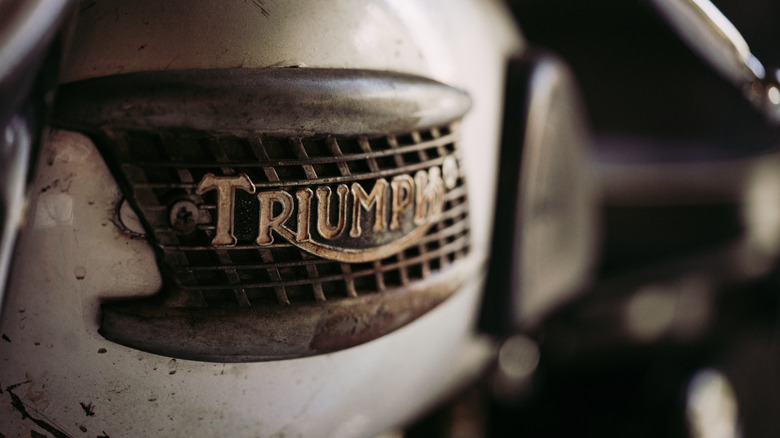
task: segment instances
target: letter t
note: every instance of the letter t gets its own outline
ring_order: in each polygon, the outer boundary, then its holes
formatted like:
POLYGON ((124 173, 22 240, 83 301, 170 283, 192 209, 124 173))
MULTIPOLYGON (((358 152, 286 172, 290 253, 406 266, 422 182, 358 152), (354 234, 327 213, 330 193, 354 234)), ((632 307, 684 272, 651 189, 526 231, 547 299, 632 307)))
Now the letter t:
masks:
POLYGON ((213 246, 232 246, 236 244, 237 240, 233 234, 234 228, 234 215, 235 193, 236 189, 240 189, 252 194, 256 191, 255 186, 251 180, 245 173, 232 177, 217 177, 211 173, 207 173, 201 180, 196 189, 196 194, 201 195, 213 190, 217 190, 217 213, 216 234, 212 241, 213 246))

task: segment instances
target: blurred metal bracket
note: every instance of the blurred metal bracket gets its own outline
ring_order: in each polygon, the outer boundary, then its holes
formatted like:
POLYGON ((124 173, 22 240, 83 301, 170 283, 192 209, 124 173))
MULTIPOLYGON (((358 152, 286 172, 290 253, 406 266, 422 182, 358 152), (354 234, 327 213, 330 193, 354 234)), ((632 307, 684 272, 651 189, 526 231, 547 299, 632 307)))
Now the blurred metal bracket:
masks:
POLYGON ((682 39, 717 72, 742 90, 748 100, 774 124, 780 123, 780 80, 777 69, 766 69, 758 59, 752 54, 746 41, 733 24, 708 0, 649 0, 682 39))

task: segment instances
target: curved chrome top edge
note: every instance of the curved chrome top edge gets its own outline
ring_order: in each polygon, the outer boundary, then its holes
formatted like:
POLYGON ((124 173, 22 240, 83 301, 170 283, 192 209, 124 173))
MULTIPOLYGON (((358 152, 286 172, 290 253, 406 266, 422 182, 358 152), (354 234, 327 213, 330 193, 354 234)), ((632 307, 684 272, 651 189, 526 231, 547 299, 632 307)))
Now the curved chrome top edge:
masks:
POLYGON ((772 69, 768 72, 762 64, 751 52, 749 46, 735 26, 727 19, 715 5, 708 0, 649 0, 682 39, 721 75, 738 87, 742 88, 748 100, 765 115, 769 122, 776 124, 780 123, 780 78, 776 69, 772 69))
POLYGON ((265 133, 285 135, 327 134, 348 135, 385 134, 427 128, 454 121, 462 117, 471 106, 471 100, 465 92, 430 79, 401 73, 368 70, 301 68, 272 68, 268 69, 216 69, 142 72, 84 80, 60 86, 52 123, 73 129, 92 129, 107 125, 123 129, 183 128, 216 131, 261 131, 265 133))

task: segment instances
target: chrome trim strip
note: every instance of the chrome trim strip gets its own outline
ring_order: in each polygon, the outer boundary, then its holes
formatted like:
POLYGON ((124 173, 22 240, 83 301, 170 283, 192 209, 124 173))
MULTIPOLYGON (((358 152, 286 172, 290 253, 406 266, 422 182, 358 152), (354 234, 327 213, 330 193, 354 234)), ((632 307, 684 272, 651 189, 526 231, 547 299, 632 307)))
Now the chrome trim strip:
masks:
POLYGON ((471 101, 465 92, 429 79, 400 73, 375 71, 308 68, 272 68, 268 69, 221 69, 143 72, 84 80, 62 86, 55 107, 54 123, 70 129, 90 129, 109 124, 116 129, 179 128, 221 132, 258 130, 273 135, 297 135, 316 134, 353 135, 385 134, 434 127, 461 118, 470 107, 471 101))

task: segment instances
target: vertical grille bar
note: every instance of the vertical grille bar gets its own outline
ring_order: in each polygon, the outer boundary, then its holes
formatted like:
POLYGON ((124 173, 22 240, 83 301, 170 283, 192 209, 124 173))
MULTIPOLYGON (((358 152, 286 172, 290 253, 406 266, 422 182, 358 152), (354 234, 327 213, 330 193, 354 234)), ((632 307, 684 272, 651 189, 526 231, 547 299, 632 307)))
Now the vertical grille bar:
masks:
MULTIPOLYGON (((358 139, 358 143, 362 151, 368 153, 372 152, 371 146, 368 139, 364 136, 360 136, 358 139)), ((371 172, 379 172, 379 167, 377 162, 374 157, 370 156, 367 160, 369 168, 371 172)))
POLYGON ((403 250, 396 255, 396 258, 399 264, 399 273, 401 285, 404 286, 408 285, 410 281, 407 267, 407 263, 405 261, 405 256, 403 250))
POLYGON ((354 281, 354 277, 352 275, 352 270, 350 265, 345 263, 341 263, 340 266, 344 277, 344 281, 346 286, 346 295, 349 297, 358 297, 354 281))
MULTIPOLYGON (((275 286, 274 289, 277 299, 280 304, 287 305, 291 305, 290 301, 288 297, 284 286, 275 286)), ((274 263, 274 258, 270 250, 262 248, 258 250, 260 252, 263 262, 268 263, 274 263)), ((271 268, 267 270, 267 271, 273 282, 281 282, 282 280, 279 270, 276 268, 271 268)))
MULTIPOLYGON (((232 290, 239 307, 248 307, 251 305, 247 296, 245 288, 236 288, 232 290)), ((241 281, 240 277, 235 269, 225 269, 225 273, 227 280, 230 285, 239 285, 241 281)), ((219 262, 228 266, 232 264, 231 258, 227 250, 219 249, 215 251, 219 259, 219 262)))
MULTIPOLYGON (((169 156, 172 161, 182 160, 184 158, 181 153, 182 149, 198 147, 193 143, 191 139, 177 138, 169 132, 160 132, 160 137, 164 151, 169 156)), ((180 182, 185 183, 193 183, 194 179, 190 171, 185 168, 177 168, 176 171, 178 175, 180 182)))
MULTIPOLYGON (((327 301, 321 283, 316 281, 312 283, 312 287, 314 292, 315 299, 319 302, 327 301)), ((312 264, 306 265, 306 268, 310 278, 315 279, 319 278, 319 274, 316 265, 312 264)))
MULTIPOLYGON (((299 138, 293 139, 296 156, 301 159, 305 159, 309 158, 301 139, 299 138)), ((302 167, 307 179, 316 179, 317 175, 315 171, 313 166, 308 164, 303 164, 302 167)))
POLYGON ((376 260, 373 264, 375 275, 376 282, 377 286, 377 292, 381 293, 386 291, 387 288, 384 277, 384 269, 380 260, 376 260))
MULTIPOLYGON (((328 136, 326 142, 327 140, 327 145, 331 154, 336 157, 343 157, 343 154, 336 139, 332 136, 328 136)), ((339 161, 337 164, 339 170, 342 176, 346 176, 350 175, 350 171, 348 166, 345 161, 339 161)))
MULTIPOLYGON (((387 142, 391 149, 397 150, 399 147, 397 137, 393 135, 387 136, 387 142)), ((405 161, 402 155, 398 153, 393 155, 396 167, 401 167, 405 166, 405 161)))
MULTIPOLYGON (((265 161, 269 161, 270 159, 267 151, 264 146, 260 136, 252 136, 248 138, 248 142, 252 151, 258 160, 265 161)), ((272 166, 266 166, 262 168, 265 175, 269 182, 270 181, 275 182, 280 180, 278 175, 276 171, 272 166)))
MULTIPOLYGON (((417 144, 422 143, 422 137, 419 131, 413 131, 411 134, 414 143, 417 144)), ((429 157, 425 150, 421 149, 418 153, 420 161, 423 162, 428 161, 429 157)))

